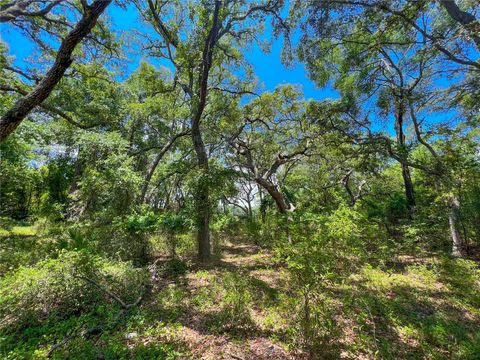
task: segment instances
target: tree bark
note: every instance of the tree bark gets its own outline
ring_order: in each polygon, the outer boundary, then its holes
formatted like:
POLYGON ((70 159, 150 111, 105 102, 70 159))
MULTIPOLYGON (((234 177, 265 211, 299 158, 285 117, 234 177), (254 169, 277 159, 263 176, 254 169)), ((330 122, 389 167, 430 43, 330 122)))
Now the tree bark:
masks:
MULTIPOLYGON (((402 175, 404 186, 409 219, 413 219, 416 209, 416 205, 413 182, 412 182, 410 170, 409 166, 404 162, 400 162, 401 167, 402 171, 402 175)), ((404 117, 404 109, 403 98, 401 95, 400 98, 396 99, 395 123, 394 126, 395 128, 397 145, 400 150, 402 154, 402 158, 406 158, 405 151, 405 136, 403 131, 404 117)))
POLYGON ((277 206, 280 213, 285 214, 289 212, 293 211, 293 205, 289 204, 282 193, 278 190, 277 186, 276 186, 267 180, 259 177, 255 181, 266 190, 272 198, 277 206))
POLYGON ((286 215, 286 222, 285 226, 286 226, 285 230, 289 244, 293 244, 293 240, 289 229, 289 225, 292 221, 292 212, 296 209, 293 205, 288 202, 282 192, 278 190, 278 187, 269 181, 263 178, 257 177, 256 179, 257 183, 261 186, 267 191, 274 201, 280 213, 286 215))
POLYGON ((199 260, 202 262, 208 262, 211 256, 210 231, 210 219, 211 213, 210 209, 209 186, 207 180, 209 170, 208 157, 201 135, 200 130, 192 126, 192 139, 197 156, 198 164, 202 172, 202 176, 198 180, 195 199, 196 203, 197 223, 197 232, 198 254, 199 260))
POLYGON ((247 194, 247 200, 248 216, 249 220, 252 220, 253 218, 253 212, 252 208, 251 197, 250 198, 251 193, 249 191, 247 194))
POLYGON ((261 220, 262 224, 265 224, 266 220, 266 206, 264 206, 264 200, 263 193, 259 184, 257 183, 259 198, 259 202, 260 206, 259 209, 261 217, 261 220))
POLYGON ((460 201, 456 195, 452 195, 449 201, 450 212, 449 215, 449 220, 450 230, 452 242, 452 255, 458 257, 462 256, 464 249, 464 245, 462 240, 460 234, 458 227, 459 227, 459 223, 460 201))
POLYGON ((416 210, 416 203, 413 183, 412 181, 410 169, 407 165, 401 163, 402 173, 402 179, 403 177, 405 191, 408 214, 410 219, 414 218, 416 210))
POLYGON ((88 35, 95 25, 98 19, 112 0, 97 0, 87 7, 81 19, 63 40, 58 51, 56 59, 54 63, 45 76, 35 87, 32 91, 15 103, 12 108, 5 113, 0 120, 0 141, 2 141, 12 133, 29 113, 37 106, 39 106, 48 97, 62 77, 73 61, 72 54, 77 45, 88 35))

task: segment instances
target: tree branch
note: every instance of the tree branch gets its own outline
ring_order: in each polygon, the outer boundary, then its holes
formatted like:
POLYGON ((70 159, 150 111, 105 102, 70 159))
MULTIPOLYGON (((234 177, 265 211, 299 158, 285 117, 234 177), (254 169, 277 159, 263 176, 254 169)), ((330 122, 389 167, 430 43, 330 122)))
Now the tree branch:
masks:
MULTIPOLYGON (((79 128, 84 129, 89 129, 99 125, 100 124, 90 125, 84 125, 80 123, 75 120, 70 116, 62 111, 49 104, 45 103, 42 103, 37 106, 46 111, 59 116, 71 124, 79 128)), ((13 91, 25 96, 28 95, 28 92, 18 87, 13 87, 6 85, 0 85, 0 91, 13 91)))
MULTIPOLYGON (((22 0, 10 3, 5 5, 0 8, 0 23, 9 22, 16 20, 16 18, 21 16, 32 17, 43 17, 50 12, 53 8, 61 3, 66 0, 58 0, 52 1, 46 6, 42 9, 35 11, 26 11, 29 5, 41 2, 34 0, 22 0)), ((45 1, 40 1, 43 3, 45 1)))
POLYGON ((98 19, 112 0, 96 0, 88 7, 88 11, 84 13, 81 19, 63 40, 58 51, 55 62, 45 76, 35 87, 31 92, 14 104, 12 108, 5 113, 0 120, 0 141, 2 141, 10 134, 14 131, 23 120, 35 107, 39 105, 48 97, 62 77, 73 61, 72 56, 73 52, 78 44, 88 35, 95 25, 98 19))

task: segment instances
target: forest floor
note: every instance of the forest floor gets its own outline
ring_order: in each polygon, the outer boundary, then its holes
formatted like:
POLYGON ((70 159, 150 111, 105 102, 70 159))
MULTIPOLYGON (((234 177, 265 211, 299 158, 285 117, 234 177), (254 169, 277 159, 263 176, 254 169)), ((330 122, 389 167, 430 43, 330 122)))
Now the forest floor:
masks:
POLYGON ((285 359, 307 358, 301 351, 288 351, 275 340, 287 330, 280 319, 275 319, 273 306, 280 294, 288 291, 287 285, 288 275, 281 266, 275 265, 270 252, 253 245, 231 245, 222 247, 222 257, 210 271, 204 269, 190 273, 184 278, 185 282, 181 286, 190 294, 187 302, 192 300, 203 308, 203 312, 186 313, 181 315, 179 320, 182 325, 179 332, 180 337, 188 347, 193 357, 199 359, 285 359))
MULTIPOLYGON (((178 357, 197 359, 312 359, 439 358, 475 358, 480 352, 480 279, 473 276, 469 268, 472 264, 430 257, 403 256, 390 264, 388 270, 367 266, 340 284, 325 285, 323 294, 318 294, 316 308, 311 316, 317 321, 314 345, 309 352, 302 350, 303 344, 297 340, 302 327, 297 322, 302 303, 294 294, 287 270, 275 258, 271 252, 254 245, 231 244, 221 248, 222 257, 210 268, 192 268, 174 283, 160 284, 153 301, 142 310, 163 316, 165 324, 171 323, 170 339, 186 351, 178 357)), ((155 339, 139 336, 145 344, 155 339)))
MULTIPOLYGON (((480 359, 480 281, 478 263, 437 256, 402 256, 382 266, 366 266, 338 281, 321 283, 321 291, 312 296, 310 304, 313 335, 308 352, 302 339, 302 297, 298 294, 299 284, 292 283, 287 269, 270 250, 254 245, 240 243, 221 246, 221 255, 212 265, 205 267, 190 261, 176 263, 158 255, 155 269, 165 269, 154 273, 155 279, 152 293, 118 322, 115 316, 119 308, 111 298, 91 311, 25 329, 20 333, 7 333, 0 320, 0 355, 7 359, 27 359, 46 358, 53 344, 69 339, 52 353, 55 359, 223 359, 238 360, 269 359, 480 359), (74 329, 81 329, 101 322, 109 324, 102 333, 87 337, 69 338, 74 329)), ((35 242, 34 234, 22 229, 21 240, 35 242)), ((23 258, 23 252, 15 253, 9 250, 8 255, 17 262, 23 258)))

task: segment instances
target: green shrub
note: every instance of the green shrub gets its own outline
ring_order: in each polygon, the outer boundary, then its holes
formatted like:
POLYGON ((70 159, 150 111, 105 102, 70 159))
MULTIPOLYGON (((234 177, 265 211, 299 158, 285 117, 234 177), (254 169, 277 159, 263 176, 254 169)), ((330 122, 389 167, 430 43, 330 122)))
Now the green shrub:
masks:
POLYGON ((177 256, 177 248, 179 239, 179 235, 184 234, 188 229, 189 222, 186 214, 182 213, 170 212, 166 212, 160 216, 158 223, 159 227, 163 230, 166 236, 166 244, 168 248, 168 252, 173 259, 177 256))
POLYGON ((174 258, 166 262, 163 266, 163 271, 166 276, 175 277, 183 275, 188 271, 188 267, 186 263, 180 259, 174 258))
POLYGON ((86 221, 73 225, 69 228, 70 244, 76 247, 69 246, 69 248, 77 249, 86 248, 93 252, 102 254, 106 257, 121 261, 130 261, 139 266, 147 264, 151 254, 151 250, 147 234, 142 231, 137 231, 129 227, 129 223, 120 217, 115 219, 113 223, 108 225, 99 225, 86 221))
POLYGON ((353 208, 342 205, 327 215, 320 215, 309 213, 295 213, 289 222, 290 242, 283 238, 276 243, 276 251, 280 259, 286 264, 292 280, 293 288, 298 298, 296 316, 292 321, 297 327, 298 342, 303 344, 309 351, 315 351, 325 345, 328 340, 334 326, 331 322, 332 317, 322 295, 328 287, 340 284, 347 276, 353 273, 364 263, 372 258, 372 252, 378 251, 378 243, 375 225, 369 224, 360 213, 353 208))
POLYGON ((54 318, 66 318, 73 314, 81 312, 100 302, 111 301, 105 292, 88 282, 85 278, 91 279, 104 288, 118 294, 126 303, 131 302, 143 291, 143 285, 147 280, 146 272, 132 267, 130 263, 109 261, 84 251, 62 251, 57 259, 44 260, 31 267, 21 267, 16 271, 8 273, 0 282, 0 317, 4 326, 15 328, 30 325, 54 318))

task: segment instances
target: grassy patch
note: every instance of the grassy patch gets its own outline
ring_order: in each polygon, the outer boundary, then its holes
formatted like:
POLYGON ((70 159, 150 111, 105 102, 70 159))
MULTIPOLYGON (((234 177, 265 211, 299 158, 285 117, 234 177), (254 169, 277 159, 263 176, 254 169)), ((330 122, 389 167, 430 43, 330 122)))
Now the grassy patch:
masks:
POLYGON ((33 226, 14 226, 7 229, 8 228, 0 228, 0 237, 22 237, 35 236, 37 233, 37 229, 33 226))
POLYGON ((351 288, 339 297, 337 292, 337 299, 341 299, 344 313, 339 315, 344 318, 344 322, 355 329, 343 350, 351 354, 364 353, 370 356, 378 355, 382 358, 441 358, 472 359, 479 353, 478 332, 480 322, 478 297, 480 287, 478 273, 473 264, 461 260, 442 259, 426 264, 408 266, 403 273, 388 272, 366 266, 362 272, 351 278, 351 288), (459 282, 456 274, 462 274, 465 281, 459 282))

